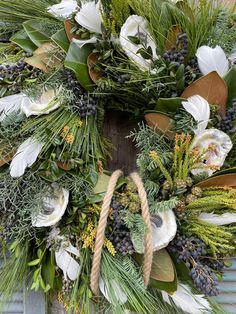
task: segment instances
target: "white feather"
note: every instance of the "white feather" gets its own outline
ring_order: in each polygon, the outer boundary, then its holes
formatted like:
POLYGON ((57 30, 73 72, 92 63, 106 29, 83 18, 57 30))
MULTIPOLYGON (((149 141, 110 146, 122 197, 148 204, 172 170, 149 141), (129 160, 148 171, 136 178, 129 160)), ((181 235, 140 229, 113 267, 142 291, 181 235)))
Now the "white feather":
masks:
POLYGON ((229 69, 229 62, 223 50, 220 46, 216 46, 215 48, 212 48, 208 46, 201 46, 197 51, 196 55, 198 60, 198 64, 201 71, 203 75, 207 75, 209 73, 213 71, 217 71, 219 75, 223 77, 228 71, 229 69))
POLYGON ((77 249, 70 244, 68 247, 69 248, 63 248, 63 243, 59 251, 57 252, 55 252, 55 257, 57 266, 62 270, 65 278, 66 279, 68 278, 73 281, 76 280, 80 269, 80 265, 79 264, 68 252, 73 252, 74 255, 79 256, 79 253, 77 249))
POLYGON ((176 292, 175 292, 171 295, 164 291, 162 291, 162 296, 164 301, 171 305, 170 298, 172 299, 176 306, 180 308, 186 313, 192 314, 211 313, 211 307, 209 303, 204 297, 203 295, 196 295, 192 294, 190 289, 189 286, 183 284, 179 284, 176 292))
POLYGON ((21 110, 21 106, 24 100, 27 96, 21 93, 19 94, 13 95, 4 97, 0 99, 0 121, 2 121, 10 114, 21 110))
POLYGON ((10 175, 13 177, 19 177, 23 175, 27 167, 29 167, 33 165, 33 164, 36 160, 44 144, 32 138, 29 138, 21 144, 18 149, 12 160, 10 167, 10 175))
POLYGON ((198 217, 198 219, 204 222, 211 224, 218 225, 218 226, 225 225, 233 223, 236 223, 236 213, 227 213, 220 215, 212 213, 201 213, 198 217))
POLYGON ((67 18, 74 12, 75 12, 78 6, 77 1, 75 0, 62 0, 61 2, 48 7, 47 11, 51 14, 56 17, 67 18))
POLYGON ((197 129, 196 131, 195 129, 195 133, 198 134, 204 131, 206 128, 210 118, 210 107, 208 102, 202 97, 198 95, 194 95, 194 96, 188 98, 187 101, 183 101, 182 104, 185 110, 192 115, 194 119, 198 122, 197 129))
MULTIPOLYGON (((110 284, 112 287, 114 293, 118 302, 122 305, 122 304, 126 303, 127 299, 127 296, 123 291, 120 286, 115 279, 111 279, 110 284)), ((111 303, 114 303, 111 301, 113 301, 110 297, 107 291, 107 288, 105 283, 101 276, 100 275, 99 282, 99 288, 102 293, 107 300, 111 303)))
POLYGON ((89 39, 81 39, 83 40, 76 39, 71 40, 80 48, 82 48, 84 45, 89 44, 95 44, 97 42, 97 38, 94 36, 89 39))

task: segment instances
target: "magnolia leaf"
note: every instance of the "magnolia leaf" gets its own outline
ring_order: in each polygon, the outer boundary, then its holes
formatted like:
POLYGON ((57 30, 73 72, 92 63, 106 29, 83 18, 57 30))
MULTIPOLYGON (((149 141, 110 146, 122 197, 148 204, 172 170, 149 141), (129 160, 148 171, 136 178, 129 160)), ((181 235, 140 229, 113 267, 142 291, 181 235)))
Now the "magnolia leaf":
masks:
POLYGON ((70 44, 66 34, 65 29, 62 29, 58 31, 50 38, 54 41, 52 42, 54 42, 65 52, 67 52, 69 48, 70 44))
POLYGON ((154 128, 156 132, 165 133, 166 136, 172 139, 173 137, 174 139, 174 134, 171 130, 171 125, 173 122, 173 120, 168 116, 162 113, 154 112, 153 113, 149 113, 145 115, 145 119, 147 123, 150 127, 154 128))
POLYGON ((94 68, 96 65, 98 61, 98 56, 100 56, 96 53, 91 53, 88 57, 87 63, 90 77, 93 82, 96 83, 102 76, 102 72, 95 69, 94 68))
POLYGON ((54 254, 51 250, 47 256, 44 261, 42 269, 42 275, 45 283, 51 287, 55 286, 54 285, 55 273, 55 264, 53 258, 54 254))
POLYGON ((175 98, 159 98, 155 107, 155 110, 165 113, 175 113, 181 106, 182 108, 182 101, 186 101, 186 99, 185 98, 181 98, 177 97, 175 98))
POLYGON ((33 56, 29 58, 27 58, 26 57, 25 62, 34 67, 39 69, 45 73, 49 72, 48 71, 48 68, 46 64, 40 59, 40 56, 33 56))
POLYGON ((73 24, 71 21, 72 20, 65 20, 64 23, 65 32, 67 37, 70 42, 72 42, 73 39, 80 39, 80 36, 76 34, 75 34, 72 32, 73 24))
POLYGON ((72 70, 75 74, 78 80, 83 87, 88 90, 91 91, 93 90, 92 83, 88 71, 87 63, 87 59, 92 50, 92 49, 91 45, 86 45, 81 48, 79 48, 73 41, 70 45, 65 61, 65 67, 66 67, 72 70))
POLYGON ((49 41, 50 39, 44 30, 42 30, 42 24, 39 20, 31 19, 33 20, 29 20, 23 23, 23 26, 27 34, 30 39, 35 45, 39 47, 44 43, 49 41))
POLYGON ((231 105, 233 99, 236 98, 236 68, 234 65, 228 72, 225 76, 224 79, 228 87, 228 97, 227 104, 230 105, 231 105))
POLYGON ((188 98, 195 95, 199 95, 206 99, 207 100, 209 104, 214 104, 219 106, 219 112, 223 115, 225 115, 226 111, 226 105, 228 94, 228 90, 227 86, 225 82, 219 75, 216 71, 214 71, 210 73, 193 82, 190 86, 188 86, 182 94, 181 97, 186 98, 188 98))
POLYGON ((218 171, 212 175, 212 177, 215 176, 217 176, 225 174, 230 174, 231 172, 231 174, 235 173, 236 175, 236 167, 232 167, 234 168, 223 169, 225 170, 218 171))
POLYGON ((33 52, 37 47, 30 39, 27 34, 24 30, 22 30, 16 33, 11 37, 10 41, 13 42, 24 50, 29 52, 33 52))
POLYGON ((179 25, 175 25, 173 26, 172 26, 170 30, 169 29, 165 45, 165 49, 167 50, 171 50, 171 49, 176 47, 177 38, 178 34, 182 32, 182 30, 180 26, 179 25))
POLYGON ((106 174, 103 173, 98 176, 98 180, 96 186, 94 188, 93 192, 94 194, 98 194, 103 193, 107 191, 108 184, 110 180, 110 176, 106 174))
POLYGON ((198 186, 202 188, 214 186, 226 186, 231 187, 236 189, 236 173, 227 173, 229 174, 225 174, 211 177, 197 184, 196 186, 198 186))
POLYGON ((10 162, 12 159, 15 153, 16 152, 9 154, 3 158, 0 159, 0 167, 10 162))
POLYGON ((72 166, 68 163, 62 162, 58 161, 60 162, 57 162, 57 166, 61 169, 66 170, 64 171, 68 171, 72 169, 72 166))

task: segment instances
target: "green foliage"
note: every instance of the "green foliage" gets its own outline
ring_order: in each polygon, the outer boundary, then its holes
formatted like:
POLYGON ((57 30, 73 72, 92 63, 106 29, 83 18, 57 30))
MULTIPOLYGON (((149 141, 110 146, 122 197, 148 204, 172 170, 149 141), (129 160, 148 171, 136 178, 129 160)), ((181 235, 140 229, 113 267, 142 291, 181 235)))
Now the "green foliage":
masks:
MULTIPOLYGON (((12 295, 16 290, 18 288, 22 288, 25 278, 27 274, 27 266, 28 258, 30 253, 29 248, 29 242, 27 241, 19 245, 19 242, 14 242, 11 247, 12 249, 10 255, 8 255, 0 269, 0 283, 1 281, 0 290, 1 295, 0 306, 0 312, 2 313, 6 304, 10 299, 12 295)), ((3 257, 1 253, 1 258, 3 257)))
POLYGON ((156 202, 158 201, 151 201, 150 206, 150 212, 153 214, 159 214, 157 213, 167 211, 173 209, 177 206, 177 205, 179 201, 180 200, 176 197, 174 197, 166 201, 156 202))
POLYGON ((234 14, 230 15, 228 14, 230 13, 225 10, 221 10, 218 15, 216 21, 216 23, 210 38, 210 43, 213 47, 217 45, 221 46, 224 51, 228 54, 232 53, 232 52, 235 48, 236 26, 236 15, 234 14))
POLYGON ((130 12, 129 5, 127 1, 128 0, 111 0, 110 9, 111 9, 110 13, 110 17, 112 21, 114 24, 113 29, 115 26, 115 29, 120 28, 122 28, 121 27, 129 16, 130 16, 130 12))
POLYGON ((233 243, 233 236, 232 232, 236 227, 231 227, 219 226, 202 222, 196 219, 189 219, 187 225, 183 227, 184 231, 187 233, 195 235, 201 239, 209 248, 211 254, 216 257, 218 253, 225 255, 227 255, 229 251, 236 249, 233 243))
POLYGON ((102 257, 101 271, 101 275, 106 285, 106 289, 109 299, 112 300, 111 309, 116 313, 124 313, 125 308, 129 308, 132 310, 141 314, 150 314, 155 313, 162 310, 162 303, 159 299, 155 299, 146 289, 144 285, 142 277, 140 273, 137 269, 132 261, 129 257, 122 258, 113 257, 108 253, 104 251, 102 257), (128 302, 124 305, 120 304, 115 293, 114 285, 113 280, 117 281, 117 282, 122 290, 127 296, 128 302))
POLYGON ((144 251, 144 241, 145 235, 147 231, 147 227, 141 215, 132 213, 128 210, 124 210, 121 214, 122 219, 127 227, 129 228, 131 236, 136 252, 141 253, 145 252, 144 251))

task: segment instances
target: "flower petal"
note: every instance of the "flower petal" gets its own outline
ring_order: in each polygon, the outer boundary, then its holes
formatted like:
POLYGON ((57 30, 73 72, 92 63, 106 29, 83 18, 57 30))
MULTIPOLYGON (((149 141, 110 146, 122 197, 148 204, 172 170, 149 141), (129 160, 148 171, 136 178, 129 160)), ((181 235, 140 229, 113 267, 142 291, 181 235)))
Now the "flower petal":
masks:
POLYGON ((217 71, 219 75, 223 77, 228 71, 229 69, 229 62, 223 50, 220 46, 216 46, 215 48, 212 48, 208 46, 203 46, 199 48, 198 49, 196 54, 198 61, 198 65, 203 75, 207 75, 209 73, 213 71, 217 71))
POLYGON ((18 149, 12 160, 10 167, 10 175, 13 177, 19 177, 23 175, 27 167, 31 167, 36 160, 42 149, 44 144, 32 138, 29 138, 21 144, 18 149))
MULTIPOLYGON (((116 280, 112 279, 110 283, 109 283, 111 286, 113 290, 114 295, 115 293, 116 300, 121 305, 127 302, 127 295, 125 294, 116 280)), ((111 303, 113 303, 113 301, 109 296, 108 294, 106 285, 102 277, 100 275, 99 282, 99 288, 101 292, 107 300, 111 303)))
POLYGON ((55 257, 57 266, 63 271, 64 275, 64 276, 67 280, 67 276, 70 280, 75 281, 77 278, 78 274, 80 270, 80 266, 78 262, 72 257, 71 256, 66 250, 61 247, 60 250, 55 252, 55 257))
POLYGON ((24 98, 22 102, 21 109, 25 114, 28 117, 32 115, 36 115, 47 114, 56 109, 60 106, 61 102, 59 100, 57 96, 59 93, 60 89, 56 91, 52 89, 51 90, 45 91, 42 94, 38 99, 30 99, 27 97, 24 98))
POLYGON ((44 197, 43 200, 44 208, 42 208, 42 212, 38 213, 36 216, 32 215, 32 225, 35 227, 47 227, 55 225, 61 219, 65 212, 69 201, 69 191, 63 188, 57 187, 56 189, 56 186, 53 190, 52 195, 51 197, 44 197), (50 214, 44 214, 45 209, 46 210, 50 210, 50 214))
POLYGON ((63 0, 58 4, 56 4, 48 7, 47 11, 51 14, 56 17, 68 18, 70 15, 76 11, 78 5, 76 0, 63 0))
POLYGON ((210 118, 210 107, 207 101, 202 97, 198 95, 194 95, 194 96, 188 98, 187 101, 183 101, 182 104, 185 110, 192 115, 194 119, 198 122, 198 126, 196 131, 195 129, 195 133, 200 133, 206 129, 208 122, 210 118))
POLYGON ((135 44, 129 40, 129 36, 137 36, 137 34, 141 34, 145 39, 146 47, 151 47, 153 56, 153 59, 158 59, 156 52, 156 47, 155 43, 152 39, 150 34, 148 30, 147 21, 143 17, 135 15, 131 15, 122 26, 120 34, 120 43, 123 49, 129 58, 140 67, 141 70, 145 71, 150 69, 152 65, 153 61, 152 59, 145 59, 137 52, 140 48, 144 48, 142 44, 135 44))
POLYGON ((234 213, 227 213, 220 215, 212 213, 201 213, 198 217, 198 219, 204 222, 211 224, 218 225, 218 226, 225 225, 233 223, 236 223, 236 214, 234 213))
POLYGON ((79 48, 82 48, 84 45, 89 44, 95 44, 97 42, 97 38, 94 36, 89 39, 80 40, 78 39, 73 39, 72 41, 76 44, 77 44, 79 48))
POLYGON ((172 294, 171 295, 164 291, 162 291, 162 296, 165 302, 166 302, 171 305, 171 303, 170 299, 174 302, 177 307, 181 308, 183 312, 191 314, 211 313, 211 307, 208 301, 204 297, 203 295, 198 295, 191 293, 189 286, 182 284, 178 284, 177 291, 172 294))
POLYGON ((99 9, 100 7, 100 0, 96 5, 95 1, 92 1, 88 2, 82 3, 82 6, 79 12, 76 14, 75 19, 77 23, 91 32, 96 33, 102 33, 102 17, 99 9))
POLYGON ((2 121, 9 115, 14 112, 20 111, 23 100, 24 102, 26 97, 27 99, 27 96, 21 93, 18 94, 4 97, 0 99, 0 121, 2 121))

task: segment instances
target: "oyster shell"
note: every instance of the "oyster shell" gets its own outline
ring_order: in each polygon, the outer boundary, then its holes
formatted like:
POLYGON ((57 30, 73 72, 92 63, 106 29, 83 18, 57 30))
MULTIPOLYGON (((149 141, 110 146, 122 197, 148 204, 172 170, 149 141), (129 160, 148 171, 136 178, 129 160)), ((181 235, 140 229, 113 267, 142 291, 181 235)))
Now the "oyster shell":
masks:
POLYGON ((153 247, 153 251, 156 251, 161 249, 167 246, 171 240, 175 237, 177 229, 177 227, 175 215, 173 211, 172 210, 168 210, 168 211, 158 213, 157 215, 153 215, 151 218, 152 231, 153 247))
POLYGON ((201 154, 205 150, 210 149, 206 153, 204 162, 197 163, 194 167, 197 167, 190 172, 195 175, 205 172, 210 176, 223 165, 227 156, 233 145, 231 140, 229 136, 225 133, 217 129, 208 129, 197 135, 192 145, 192 149, 197 148, 201 154), (211 149, 208 148, 211 147, 211 149))
POLYGON ((35 227, 48 227, 54 225, 61 219, 64 214, 68 204, 69 198, 69 191, 56 185, 52 185, 50 189, 49 195, 48 195, 43 198, 43 206, 40 212, 36 215, 32 215, 32 225, 35 227))

